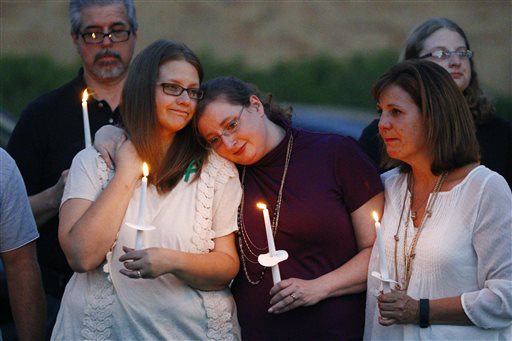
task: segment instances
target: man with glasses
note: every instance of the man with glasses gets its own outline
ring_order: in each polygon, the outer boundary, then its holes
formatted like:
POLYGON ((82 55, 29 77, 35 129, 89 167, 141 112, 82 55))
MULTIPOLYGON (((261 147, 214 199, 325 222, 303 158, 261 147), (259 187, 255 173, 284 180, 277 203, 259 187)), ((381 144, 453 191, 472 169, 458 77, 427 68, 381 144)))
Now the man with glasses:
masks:
POLYGON ((53 326, 65 285, 72 274, 58 241, 58 211, 68 170, 74 156, 85 147, 81 99, 85 89, 91 94, 87 102, 91 136, 102 126, 119 122, 118 108, 124 83, 136 44, 137 22, 133 0, 70 0, 69 5, 69 16, 71 27, 71 37, 82 60, 82 66, 76 78, 63 86, 39 97, 25 108, 11 136, 7 149, 16 162, 24 179, 32 208, 41 237, 37 242, 38 256, 49 307, 49 323, 53 326))

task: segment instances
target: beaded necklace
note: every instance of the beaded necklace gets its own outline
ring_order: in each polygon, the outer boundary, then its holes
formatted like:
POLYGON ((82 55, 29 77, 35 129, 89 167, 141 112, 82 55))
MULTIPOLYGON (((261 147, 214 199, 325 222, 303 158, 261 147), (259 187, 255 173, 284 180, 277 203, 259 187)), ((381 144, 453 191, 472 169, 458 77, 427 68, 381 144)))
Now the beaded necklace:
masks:
POLYGON ((414 237, 408 250, 407 249, 407 240, 409 229, 409 220, 414 219, 412 216, 412 199, 414 195, 414 187, 412 177, 412 172, 409 172, 407 176, 407 188, 409 189, 411 198, 404 226, 403 237, 403 248, 402 252, 403 260, 403 281, 401 282, 398 273, 398 242, 401 240, 399 235, 406 205, 407 197, 407 189, 404 195, 404 198, 397 230, 394 236, 395 245, 394 246, 394 254, 395 280, 403 285, 397 284, 395 288, 398 290, 407 290, 410 280, 412 272, 412 264, 416 254, 416 246, 420 235, 427 221, 432 215, 432 210, 438 196, 438 194, 448 174, 447 172, 442 173, 437 180, 431 193, 428 197, 425 212, 421 221, 421 223, 415 231, 414 237))
MULTIPOLYGON (((260 283, 266 271, 267 267, 264 267, 258 279, 255 280, 251 279, 247 269, 246 261, 255 264, 259 264, 257 260, 259 254, 263 253, 262 251, 266 250, 267 246, 261 248, 257 247, 251 239, 245 227, 243 214, 244 206, 244 183, 246 171, 246 167, 244 165, 242 172, 241 182, 242 190, 242 197, 238 212, 238 223, 239 227, 238 238, 239 247, 241 255, 242 265, 246 277, 249 283, 253 285, 256 285, 260 283), (249 253, 248 255, 244 249, 245 244, 245 248, 249 253)), ((290 136, 288 143, 284 169, 278 194, 276 206, 273 212, 272 227, 273 234, 275 237, 278 227, 280 210, 282 201, 283 190, 293 147, 293 135, 290 136)))

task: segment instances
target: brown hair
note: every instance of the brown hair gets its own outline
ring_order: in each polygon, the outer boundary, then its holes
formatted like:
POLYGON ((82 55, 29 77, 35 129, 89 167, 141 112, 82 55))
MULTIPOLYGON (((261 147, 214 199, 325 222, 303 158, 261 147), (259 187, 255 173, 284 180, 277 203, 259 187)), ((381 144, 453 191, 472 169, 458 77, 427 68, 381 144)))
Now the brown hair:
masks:
MULTIPOLYGON (((446 18, 434 17, 425 21, 417 26, 411 31, 406 40, 400 56, 400 61, 419 58, 420 54, 424 47, 425 40, 438 30, 444 28, 458 33, 464 40, 467 49, 470 49, 469 42, 462 28, 452 21, 446 18)), ((493 103, 480 87, 477 72, 476 72, 473 58, 470 59, 471 73, 471 77, 469 85, 462 91, 465 98, 476 123, 480 124, 486 121, 491 115, 495 113, 495 107, 493 103)))
MULTIPOLYGON (((183 176, 191 162, 195 160, 202 164, 206 156, 206 151, 198 142, 192 124, 188 124, 175 135, 171 146, 165 153, 162 149, 162 144, 158 135, 159 127, 156 111, 155 90, 160 66, 170 61, 185 61, 189 63, 197 70, 201 82, 203 78, 203 69, 197 56, 183 43, 171 40, 158 40, 147 47, 138 54, 130 67, 122 95, 122 102, 120 108, 123 124, 140 157, 149 164, 151 169, 149 177, 149 181, 155 185, 160 192, 167 192, 173 189, 183 176)), ((201 167, 199 169, 194 178, 195 180, 199 174, 201 167)))
POLYGON ((259 98, 263 105, 266 116, 275 123, 281 125, 291 125, 291 107, 284 108, 272 101, 272 95, 268 93, 264 100, 257 87, 232 76, 225 77, 218 77, 204 83, 201 88, 204 92, 203 98, 198 103, 194 120, 194 125, 197 130, 197 124, 205 109, 209 104, 217 100, 221 99, 231 104, 247 106, 250 104, 250 97, 254 95, 259 98))
MULTIPOLYGON (((373 98, 378 102, 380 97, 384 90, 393 85, 399 87, 408 93, 418 107, 422 116, 423 125, 425 129, 426 143, 431 149, 433 160, 431 166, 432 173, 436 175, 446 172, 479 160, 479 146, 477 141, 472 117, 466 102, 456 84, 446 70, 433 62, 422 60, 408 60, 394 66, 377 80, 372 89, 373 98)), ((410 171, 410 166, 403 162, 398 162, 402 171, 410 171)))

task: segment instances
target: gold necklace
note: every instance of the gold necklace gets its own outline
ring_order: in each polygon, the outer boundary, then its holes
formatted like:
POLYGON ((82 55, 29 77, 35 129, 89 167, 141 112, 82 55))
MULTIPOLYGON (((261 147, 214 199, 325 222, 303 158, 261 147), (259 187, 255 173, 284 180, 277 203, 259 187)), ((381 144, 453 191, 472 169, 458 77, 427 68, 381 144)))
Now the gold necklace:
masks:
MULTIPOLYGON (((417 215, 418 210, 422 207, 425 202, 426 202, 430 195, 428 195, 416 206, 419 207, 415 210, 413 209, 415 203, 414 196, 415 195, 411 195, 410 205, 411 211, 411 217, 414 223, 416 221, 417 215)), ((410 192, 413 194, 414 194, 414 181, 412 181, 410 187, 410 192)))
MULTIPOLYGON (((239 247, 241 255, 243 269, 248 282, 253 285, 256 285, 260 283, 266 271, 266 267, 264 267, 258 279, 256 280, 252 280, 249 275, 246 264, 246 260, 254 264, 258 264, 257 258, 259 254, 256 250, 261 251, 265 250, 269 247, 258 248, 251 239, 245 228, 243 215, 244 205, 244 183, 246 171, 246 167, 244 165, 241 178, 242 196, 238 212, 238 223, 239 227, 238 238, 239 247), (244 250, 244 242, 250 255, 246 254, 244 250), (251 259, 249 256, 251 255, 257 259, 255 260, 251 259)), ((272 224, 271 225, 274 237, 276 234, 277 230, 285 180, 287 173, 293 147, 293 136, 291 133, 288 143, 284 169, 278 194, 277 201, 273 214, 272 224)))
POLYGON ((407 242, 409 222, 412 218, 412 201, 414 186, 411 186, 411 171, 407 177, 407 188, 404 197, 400 218, 398 224, 396 233, 394 236, 395 243, 394 250, 394 255, 395 277, 396 281, 400 283, 400 280, 398 272, 398 243, 400 239, 399 235, 403 216, 405 209, 407 198, 407 189, 411 188, 411 197, 406 220, 404 226, 403 251, 402 249, 404 267, 403 280, 402 285, 396 285, 396 290, 407 290, 410 280, 412 272, 412 264, 416 254, 416 247, 418 240, 427 220, 432 216, 432 210, 442 186, 449 172, 442 173, 437 180, 432 192, 428 197, 425 213, 424 214, 421 223, 418 227, 408 250, 407 249, 407 242))

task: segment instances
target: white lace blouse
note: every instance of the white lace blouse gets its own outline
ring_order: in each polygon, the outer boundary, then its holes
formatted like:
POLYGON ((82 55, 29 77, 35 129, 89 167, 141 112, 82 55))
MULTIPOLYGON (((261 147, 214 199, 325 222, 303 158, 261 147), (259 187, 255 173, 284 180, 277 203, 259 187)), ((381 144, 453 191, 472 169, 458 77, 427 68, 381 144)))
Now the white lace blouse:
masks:
MULTIPOLYGON (((395 325, 387 327, 381 326, 377 320, 379 314, 375 293, 381 288, 380 282, 371 275, 371 271, 379 271, 379 257, 375 246, 372 253, 369 268, 365 329, 365 340, 448 340, 501 340, 512 340, 512 194, 504 178, 483 166, 478 166, 470 172, 462 182, 449 191, 440 193, 434 206, 432 216, 426 223, 418 240, 407 294, 415 299, 424 298, 434 299, 461 295, 463 309, 475 326, 435 325, 423 329, 416 325, 395 325)), ((393 237, 396 232, 405 193, 408 197, 405 205, 410 203, 410 194, 407 190, 407 176, 395 169, 381 175, 385 188, 385 207, 382 224, 388 269, 391 277, 395 275, 394 254, 395 241, 393 237)), ((402 238, 398 244, 398 274, 403 275, 402 238)), ((409 248, 412 237, 408 241, 409 248)))
MULTIPOLYGON (((124 222, 136 222, 141 190, 137 188, 129 204, 117 240, 103 265, 87 273, 75 273, 66 288, 52 338, 58 340, 95 339, 139 340, 200 340, 237 340, 241 337, 234 300, 228 288, 221 291, 201 291, 190 287, 171 274, 166 274, 154 279, 131 279, 118 272, 124 266, 118 260, 123 253, 122 246, 134 247, 136 231, 128 226, 124 222)), ((144 231, 144 247, 165 247, 193 253, 208 253, 214 246, 212 239, 230 234, 237 229, 237 208, 242 194, 237 171, 233 164, 212 153, 205 164, 199 180, 192 182, 181 181, 170 193, 159 195, 153 185, 148 186, 146 200, 145 223, 157 227, 152 231, 144 231)), ((106 186, 113 175, 93 147, 79 153, 74 159, 68 178, 62 202, 72 198, 81 198, 94 201, 106 186)))

